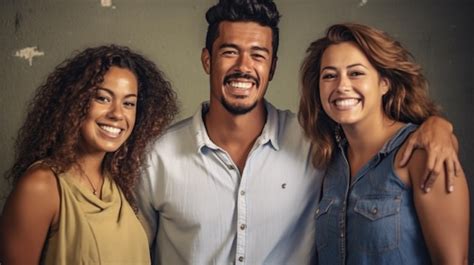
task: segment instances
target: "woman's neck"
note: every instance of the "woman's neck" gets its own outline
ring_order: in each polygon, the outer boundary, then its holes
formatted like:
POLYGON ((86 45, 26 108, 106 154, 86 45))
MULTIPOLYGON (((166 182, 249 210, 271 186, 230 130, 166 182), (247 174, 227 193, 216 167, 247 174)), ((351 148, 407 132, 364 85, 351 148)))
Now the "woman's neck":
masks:
POLYGON ((76 163, 80 168, 85 173, 91 176, 101 176, 102 174, 102 166, 105 156, 104 156, 82 155, 84 156, 80 156, 76 162, 76 163))
POLYGON ((73 174, 83 186, 88 188, 97 197, 101 198, 102 186, 104 182, 103 167, 103 162, 105 154, 99 155, 101 154, 92 155, 94 154, 82 154, 84 155, 79 155, 79 157, 71 170, 73 174))
POLYGON ((348 142, 348 146, 347 153, 349 162, 351 169, 351 176, 355 176, 364 165, 376 154, 380 151, 383 146, 403 125, 403 123, 391 120, 386 117, 384 117, 375 121, 367 122, 360 122, 355 125, 350 125, 342 126, 344 131, 345 136, 348 142))

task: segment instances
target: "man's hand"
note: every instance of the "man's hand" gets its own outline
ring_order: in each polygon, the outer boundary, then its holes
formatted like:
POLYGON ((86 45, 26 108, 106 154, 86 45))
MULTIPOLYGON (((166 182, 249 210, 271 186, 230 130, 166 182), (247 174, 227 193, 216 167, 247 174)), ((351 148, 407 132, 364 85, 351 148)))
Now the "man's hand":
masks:
POLYGON ((417 148, 425 149, 428 155, 426 169, 423 175, 424 177, 421 187, 425 192, 429 192, 432 185, 442 170, 446 171, 446 190, 451 193, 454 189, 453 183, 454 177, 462 174, 462 168, 459 161, 458 154, 458 143, 457 139, 453 133, 453 126, 446 119, 434 116, 428 118, 409 138, 401 151, 403 155, 400 164, 402 167, 406 166, 413 152, 417 148))

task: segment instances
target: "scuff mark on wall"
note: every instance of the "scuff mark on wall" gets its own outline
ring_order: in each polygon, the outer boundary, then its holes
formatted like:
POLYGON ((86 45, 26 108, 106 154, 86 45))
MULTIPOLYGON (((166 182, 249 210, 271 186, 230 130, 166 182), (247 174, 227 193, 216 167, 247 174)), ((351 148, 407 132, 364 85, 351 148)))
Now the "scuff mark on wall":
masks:
POLYGON ((368 0, 361 0, 360 4, 359 2, 359 7, 361 7, 365 6, 368 2, 368 0))
POLYGON ((38 50, 36 46, 32 46, 34 47, 27 47, 20 50, 16 51, 15 56, 18 57, 22 58, 29 61, 29 65, 32 66, 33 58, 39 56, 44 56, 44 52, 38 50))
POLYGON ((102 8, 103 7, 110 7, 112 9, 116 9, 116 6, 114 5, 112 5, 112 0, 100 0, 102 8))
POLYGON ((112 0, 101 0, 101 6, 104 7, 111 7, 112 5, 112 0))
POLYGON ((14 22, 15 30, 15 32, 16 34, 19 30, 21 26, 22 22, 22 14, 20 12, 16 12, 14 22))

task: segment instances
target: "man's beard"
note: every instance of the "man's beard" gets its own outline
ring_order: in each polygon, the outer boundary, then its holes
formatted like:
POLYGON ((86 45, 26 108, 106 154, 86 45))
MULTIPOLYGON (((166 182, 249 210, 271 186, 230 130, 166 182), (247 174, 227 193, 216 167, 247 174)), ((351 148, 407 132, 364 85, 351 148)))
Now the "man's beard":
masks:
MULTIPOLYGON (((234 115, 242 115, 247 113, 254 109, 257 105, 257 101, 255 101, 252 105, 248 106, 236 106, 229 103, 222 95, 221 99, 221 103, 227 111, 234 115)), ((253 81, 256 87, 260 87, 260 80, 252 75, 245 73, 240 72, 236 72, 226 76, 224 79, 224 84, 229 84, 232 79, 236 79, 240 78, 249 80, 253 81)), ((245 97, 240 97, 243 98, 245 97)))
POLYGON ((248 106, 237 106, 233 105, 226 101, 224 97, 221 97, 221 103, 227 111, 234 115, 242 115, 247 113, 254 109, 257 105, 257 101, 255 101, 252 105, 248 106))

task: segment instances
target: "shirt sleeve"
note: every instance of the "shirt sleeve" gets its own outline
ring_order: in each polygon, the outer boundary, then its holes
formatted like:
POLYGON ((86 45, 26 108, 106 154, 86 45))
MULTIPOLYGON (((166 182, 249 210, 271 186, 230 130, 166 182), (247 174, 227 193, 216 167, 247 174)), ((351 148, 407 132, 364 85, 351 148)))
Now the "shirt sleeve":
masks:
POLYGON ((146 162, 142 170, 140 178, 137 186, 135 190, 137 202, 138 210, 138 217, 143 226, 148 238, 150 248, 153 246, 155 241, 158 230, 159 214, 155 206, 154 199, 156 197, 154 185, 156 181, 158 169, 158 165, 157 160, 155 155, 151 152, 147 157, 146 162))

